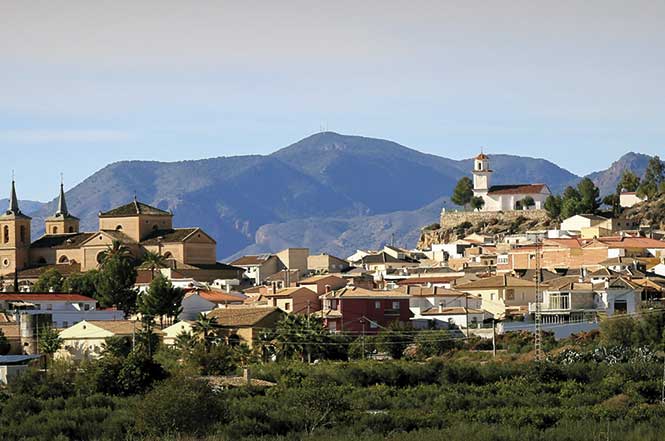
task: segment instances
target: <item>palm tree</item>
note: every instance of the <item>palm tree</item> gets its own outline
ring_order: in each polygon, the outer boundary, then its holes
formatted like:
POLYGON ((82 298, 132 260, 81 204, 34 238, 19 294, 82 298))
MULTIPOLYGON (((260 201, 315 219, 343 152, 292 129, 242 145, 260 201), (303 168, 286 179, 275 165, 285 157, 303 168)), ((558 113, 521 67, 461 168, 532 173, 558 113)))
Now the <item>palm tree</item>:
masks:
POLYGON ((184 353, 188 353, 195 347, 196 343, 196 337, 190 332, 180 332, 176 337, 174 342, 175 346, 179 350, 184 353))
POLYGON ((120 258, 122 260, 129 260, 133 259, 133 255, 128 247, 124 245, 118 240, 113 240, 112 244, 104 251, 100 252, 100 261, 102 265, 109 259, 116 257, 120 258))
POLYGON ((167 263, 167 259, 161 254, 149 251, 146 251, 142 259, 142 263, 141 267, 146 268, 151 270, 151 275, 154 279, 154 274, 156 269, 166 267, 167 263))
POLYGON ((210 336, 211 333, 217 324, 217 319, 214 317, 209 317, 202 313, 200 313, 198 317, 193 326, 193 329, 196 335, 200 335, 203 341, 207 352, 209 350, 210 336))

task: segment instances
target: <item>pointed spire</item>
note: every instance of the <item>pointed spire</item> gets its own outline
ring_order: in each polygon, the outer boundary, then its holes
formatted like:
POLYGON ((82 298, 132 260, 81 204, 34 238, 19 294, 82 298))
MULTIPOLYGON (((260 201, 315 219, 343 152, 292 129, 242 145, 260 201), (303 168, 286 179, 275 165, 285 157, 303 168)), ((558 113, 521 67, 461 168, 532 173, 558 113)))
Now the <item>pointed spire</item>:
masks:
POLYGON ((12 172, 12 183, 10 199, 9 206, 7 212, 7 214, 13 214, 17 215, 21 213, 18 200, 16 193, 15 182, 14 177, 12 172))
POLYGON ((66 217, 69 215, 65 197, 64 186, 64 182, 61 176, 61 181, 59 199, 57 211, 56 210, 55 216, 59 216, 66 217))

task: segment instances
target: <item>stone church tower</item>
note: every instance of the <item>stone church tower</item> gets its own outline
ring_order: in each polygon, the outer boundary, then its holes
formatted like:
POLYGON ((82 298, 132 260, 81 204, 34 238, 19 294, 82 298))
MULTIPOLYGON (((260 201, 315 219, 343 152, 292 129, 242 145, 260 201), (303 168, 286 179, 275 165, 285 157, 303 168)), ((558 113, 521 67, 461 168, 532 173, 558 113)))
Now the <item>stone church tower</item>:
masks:
POLYGON ((31 235, 31 218, 21 212, 16 192, 14 179, 12 185, 9 206, 5 213, 0 216, 0 275, 7 275, 23 269, 28 266, 31 235))
POLYGON ((57 211, 45 220, 45 234, 48 235, 71 234, 79 232, 79 226, 80 220, 69 213, 65 198, 64 185, 62 182, 60 186, 60 191, 57 211))
POLYGON ((489 166, 489 157, 483 153, 481 153, 474 159, 473 178, 473 188, 476 195, 479 193, 487 193, 490 187, 490 179, 492 172, 489 166))

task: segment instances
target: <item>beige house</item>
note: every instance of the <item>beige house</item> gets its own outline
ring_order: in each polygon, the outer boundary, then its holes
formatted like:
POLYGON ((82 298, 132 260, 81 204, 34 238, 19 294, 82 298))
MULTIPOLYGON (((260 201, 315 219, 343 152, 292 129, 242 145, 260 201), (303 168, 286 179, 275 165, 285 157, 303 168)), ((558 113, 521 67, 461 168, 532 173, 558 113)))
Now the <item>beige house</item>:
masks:
POLYGON ((330 275, 317 275, 319 276, 314 276, 301 280, 298 284, 299 286, 307 288, 318 294, 323 294, 327 292, 341 288, 347 285, 347 280, 341 277, 330 275))
POLYGON ((275 254, 282 264, 283 268, 290 270, 298 270, 301 276, 306 274, 308 270, 308 266, 309 248, 287 248, 275 254))
POLYGON ((502 318, 508 315, 527 312, 529 303, 535 302, 536 296, 536 285, 535 281, 525 280, 505 274, 492 277, 480 279, 463 284, 455 286, 455 289, 478 296, 482 299, 481 309, 489 312, 496 318, 502 318))
POLYGON ((287 313, 303 314, 312 313, 321 309, 319 295, 314 291, 305 287, 293 287, 275 291, 270 290, 259 298, 259 301, 267 301, 268 305, 279 309, 287 313))
POLYGON ((237 344, 242 343, 246 344, 251 348, 261 332, 267 329, 274 329, 279 321, 286 315, 281 309, 273 307, 230 307, 222 309, 216 309, 208 313, 208 317, 216 319, 219 332, 227 338, 230 344, 237 344))
POLYGON ((329 273, 342 272, 348 270, 350 267, 349 263, 345 260, 329 254, 323 253, 316 255, 309 255, 307 263, 308 269, 311 271, 321 273, 329 273))
POLYGON ((61 331, 60 336, 63 342, 62 348, 55 354, 57 358, 73 360, 80 360, 99 357, 103 351, 105 340, 110 337, 119 336, 130 338, 141 330, 141 322, 128 320, 88 321, 84 320, 72 326, 61 331))
POLYGON ((231 265, 244 269, 244 277, 251 280, 255 285, 259 285, 266 281, 268 277, 278 272, 283 268, 280 259, 276 256, 272 254, 263 254, 259 255, 249 255, 241 257, 231 262, 231 265))
POLYGON ((170 346, 174 345, 176 340, 179 335, 184 334, 194 334, 194 329, 193 327, 194 321, 188 320, 183 320, 177 322, 172 325, 165 328, 161 330, 162 336, 162 340, 164 344, 170 346))

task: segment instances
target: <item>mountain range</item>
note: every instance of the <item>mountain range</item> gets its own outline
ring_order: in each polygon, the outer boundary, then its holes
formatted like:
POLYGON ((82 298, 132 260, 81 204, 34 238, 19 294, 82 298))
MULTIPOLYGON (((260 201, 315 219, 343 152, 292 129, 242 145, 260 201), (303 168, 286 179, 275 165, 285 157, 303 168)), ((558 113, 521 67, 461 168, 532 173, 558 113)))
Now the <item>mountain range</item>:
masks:
MULTIPOLYGON (((226 259, 249 253, 273 252, 289 246, 309 246, 313 252, 326 252, 344 257, 358 248, 377 248, 394 239, 398 245, 413 247, 423 225, 437 222, 442 206, 453 207, 447 199, 459 178, 470 174, 473 159, 456 160, 424 153, 387 140, 325 132, 315 134, 269 155, 232 156, 180 162, 128 161, 113 163, 98 171, 66 193, 70 212, 81 218, 82 230, 97 230, 97 213, 126 203, 134 197, 149 204, 173 211, 175 226, 200 226, 218 240, 218 255, 226 259)), ((553 192, 560 192, 568 185, 575 185, 581 178, 547 160, 510 155, 492 154, 491 162, 494 184, 545 182, 553 192)), ((626 168, 642 175, 649 158, 646 154, 627 153, 606 170, 589 174, 604 194, 614 191, 622 171, 626 168)), ((22 209, 33 217, 33 235, 43 234, 43 220, 55 211, 57 200, 46 203, 25 202, 22 209)))

